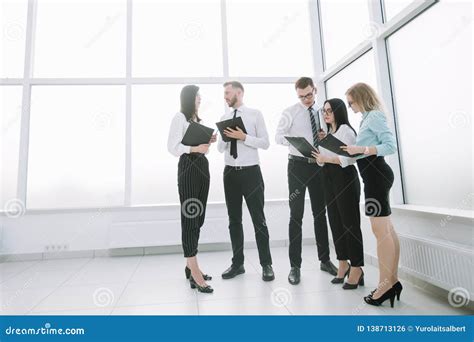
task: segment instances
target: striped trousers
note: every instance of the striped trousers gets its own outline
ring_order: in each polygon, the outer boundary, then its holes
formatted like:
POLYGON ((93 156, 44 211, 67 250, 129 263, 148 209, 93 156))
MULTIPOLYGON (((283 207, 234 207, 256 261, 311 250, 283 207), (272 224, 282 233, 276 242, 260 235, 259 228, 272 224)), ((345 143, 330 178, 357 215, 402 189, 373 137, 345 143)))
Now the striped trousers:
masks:
POLYGON ((185 154, 181 155, 178 165, 178 186, 181 208, 182 249, 183 247, 184 257, 192 257, 196 255, 198 251, 198 242, 200 234, 200 229, 204 222, 210 181, 209 166, 207 158, 204 154, 197 153, 193 154, 185 154))

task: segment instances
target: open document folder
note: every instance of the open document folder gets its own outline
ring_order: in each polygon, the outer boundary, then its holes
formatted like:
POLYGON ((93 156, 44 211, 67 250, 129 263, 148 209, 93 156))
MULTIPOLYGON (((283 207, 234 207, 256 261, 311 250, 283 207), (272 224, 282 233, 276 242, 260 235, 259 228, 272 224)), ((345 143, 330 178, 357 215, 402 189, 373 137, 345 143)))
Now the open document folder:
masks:
POLYGON ((318 150, 312 145, 303 137, 295 137, 285 136, 289 143, 295 147, 302 155, 308 158, 314 158, 311 154, 312 151, 318 152, 318 150))
POLYGON ((362 153, 351 155, 345 151, 341 149, 341 146, 345 146, 347 145, 335 137, 331 134, 328 134, 328 135, 319 141, 319 145, 328 150, 339 155, 353 158, 364 154, 362 153))

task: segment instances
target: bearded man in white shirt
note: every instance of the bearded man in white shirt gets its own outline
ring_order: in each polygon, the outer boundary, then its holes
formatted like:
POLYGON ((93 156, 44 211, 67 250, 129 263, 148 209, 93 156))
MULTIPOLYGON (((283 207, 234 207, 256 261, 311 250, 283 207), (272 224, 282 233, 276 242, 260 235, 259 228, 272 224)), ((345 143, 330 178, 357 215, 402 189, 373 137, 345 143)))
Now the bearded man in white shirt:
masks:
POLYGON ((240 117, 244 124, 246 133, 238 127, 234 128, 229 127, 223 132, 232 141, 226 142, 219 136, 218 151, 225 154, 224 185, 225 197, 229 220, 229 229, 233 253, 232 264, 221 276, 225 279, 230 279, 245 272, 244 263, 244 237, 242 221, 242 203, 244 197, 254 226, 256 240, 262 272, 262 280, 267 281, 274 280, 274 273, 272 267, 272 261, 269 244, 269 235, 264 212, 264 183, 259 164, 258 149, 269 149, 269 139, 262 113, 258 110, 247 107, 243 104, 244 89, 242 84, 236 81, 224 82, 224 98, 231 111, 222 117, 221 121, 240 117))

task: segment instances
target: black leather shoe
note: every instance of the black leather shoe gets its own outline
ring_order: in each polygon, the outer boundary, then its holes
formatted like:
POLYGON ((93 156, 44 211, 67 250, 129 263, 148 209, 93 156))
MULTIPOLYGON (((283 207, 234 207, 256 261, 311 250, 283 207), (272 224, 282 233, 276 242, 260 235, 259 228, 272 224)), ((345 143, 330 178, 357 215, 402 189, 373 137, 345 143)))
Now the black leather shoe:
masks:
POLYGON ((274 272, 271 265, 264 265, 266 266, 262 266, 262 279, 265 281, 271 281, 275 279, 274 272))
POLYGON ((337 276, 331 280, 331 283, 336 284, 340 284, 344 283, 344 280, 346 276, 347 278, 350 272, 351 266, 350 264, 347 270, 343 276, 344 277, 338 278, 337 276))
POLYGON ((355 284, 347 283, 349 282, 344 283, 343 287, 341 287, 345 290, 350 290, 357 289, 359 285, 362 286, 364 286, 364 273, 362 269, 361 270, 361 274, 357 283, 355 284))
POLYGON ((243 265, 239 266, 234 266, 232 265, 226 270, 222 273, 222 278, 225 279, 230 279, 236 277, 237 275, 245 273, 245 270, 243 265))
POLYGON ((338 268, 337 270, 336 266, 329 260, 325 262, 321 262, 320 267, 321 270, 329 273, 334 276, 337 276, 338 268))
MULTIPOLYGON (((191 271, 186 265, 185 269, 185 273, 186 279, 189 279, 191 275, 191 271)), ((212 280, 212 276, 206 274, 202 274, 203 278, 207 281, 212 280)))
POLYGON ((196 283, 192 276, 189 278, 190 286, 192 289, 196 289, 196 287, 198 291, 202 293, 213 293, 214 290, 213 289, 210 285, 202 286, 196 283))
POLYGON ((290 284, 295 285, 299 284, 300 282, 300 268, 296 267, 291 267, 290 272, 288 276, 288 280, 290 284))

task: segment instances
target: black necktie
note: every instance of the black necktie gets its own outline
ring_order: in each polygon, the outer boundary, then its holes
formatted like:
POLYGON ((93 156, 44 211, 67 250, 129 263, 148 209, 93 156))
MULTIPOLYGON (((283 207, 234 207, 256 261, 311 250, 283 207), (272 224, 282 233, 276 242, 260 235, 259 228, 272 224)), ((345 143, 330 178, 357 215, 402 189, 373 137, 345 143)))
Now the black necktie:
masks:
MULTIPOLYGON (((235 160, 238 156, 237 149, 237 139, 232 139, 231 141, 230 154, 235 160)), ((235 120, 237 112, 237 109, 235 109, 233 114, 233 118, 231 119, 235 120)))
POLYGON ((313 112, 313 108, 311 107, 308 108, 308 109, 310 117, 312 130, 313 136, 313 143, 315 147, 318 146, 318 133, 321 128, 320 121, 318 113, 316 113, 317 118, 317 122, 315 119, 313 112))

